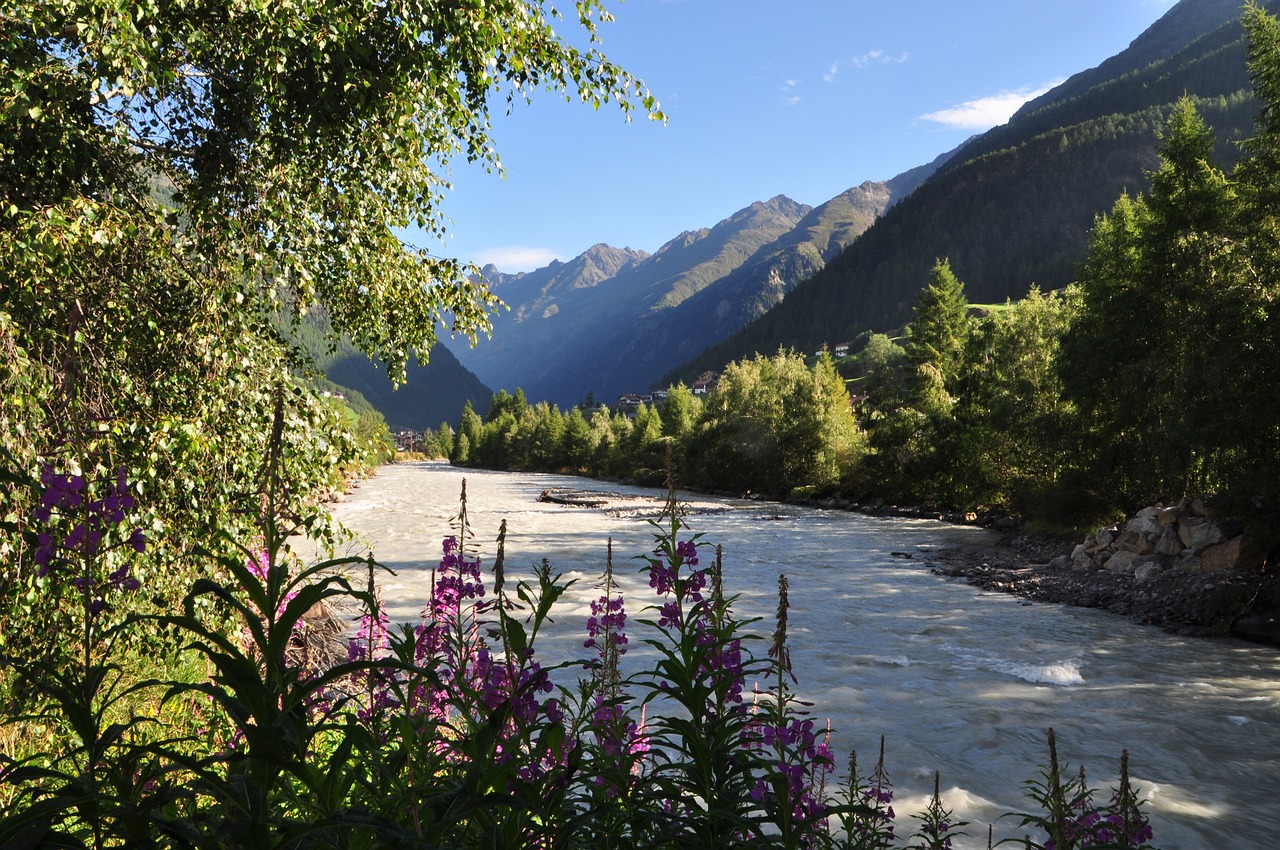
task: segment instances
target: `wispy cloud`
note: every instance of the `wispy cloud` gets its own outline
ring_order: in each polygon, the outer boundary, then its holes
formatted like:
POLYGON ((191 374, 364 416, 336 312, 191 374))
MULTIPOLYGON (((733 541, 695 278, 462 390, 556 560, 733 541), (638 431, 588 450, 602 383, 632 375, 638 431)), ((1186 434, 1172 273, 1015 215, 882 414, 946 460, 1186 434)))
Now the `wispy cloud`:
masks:
POLYGON ((1061 79, 1039 87, 1005 91, 992 95, 964 102, 948 108, 922 115, 921 119, 957 129, 972 130, 985 130, 1005 122, 1026 102, 1040 96, 1061 83, 1061 79))
POLYGON ((880 50, 873 50, 859 56, 835 61, 831 63, 827 72, 824 76, 825 81, 832 82, 844 68, 861 69, 873 64, 899 64, 907 61, 909 55, 904 52, 895 56, 886 54, 880 50))
POLYGON ((545 248, 518 246, 507 246, 479 250, 473 259, 475 263, 481 266, 492 264, 505 273, 528 272, 544 267, 558 258, 556 253, 545 248))
POLYGON ((786 79, 780 87, 780 91, 787 95, 784 99, 784 104, 790 107, 795 106, 801 102, 801 97, 795 92, 801 81, 798 79, 786 79))

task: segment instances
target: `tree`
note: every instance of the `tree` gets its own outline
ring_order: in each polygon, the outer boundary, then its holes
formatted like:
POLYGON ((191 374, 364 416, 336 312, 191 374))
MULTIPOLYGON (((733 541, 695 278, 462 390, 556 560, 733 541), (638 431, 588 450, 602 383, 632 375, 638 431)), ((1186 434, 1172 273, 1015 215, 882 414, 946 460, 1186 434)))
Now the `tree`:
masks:
POLYGON ((1062 384, 1057 365, 1061 339, 1079 307, 1079 290, 1074 287, 1045 296, 1034 286, 1026 297, 992 313, 980 323, 965 356, 968 378, 961 383, 956 411, 959 433, 950 450, 956 470, 953 476, 956 503, 974 508, 989 507, 1022 513, 1043 512, 1045 498, 1062 489, 1062 475, 1074 466, 1080 447, 1074 438, 1080 428, 1072 406, 1062 399, 1062 384))
POLYGON ((1207 493, 1222 486, 1218 456, 1230 450, 1228 432, 1220 423, 1224 388, 1241 388, 1232 371, 1246 367, 1240 344, 1240 291, 1249 278, 1235 232, 1240 211, 1235 187, 1208 159, 1213 147, 1212 135, 1186 97, 1173 111, 1162 143, 1160 168, 1152 173, 1150 194, 1141 199, 1120 198, 1111 214, 1097 222, 1079 279, 1083 297, 1080 314, 1064 338, 1060 370, 1066 396, 1078 405, 1097 449, 1093 471, 1120 507, 1131 508, 1139 502, 1207 493))
POLYGON ((453 449, 451 453, 451 459, 456 464, 465 465, 473 461, 473 452, 479 442, 483 426, 481 418, 474 410, 470 400, 466 400, 454 437, 453 449))
POLYGON ((829 358, 823 358, 813 370, 807 368, 801 355, 782 350, 771 358, 759 356, 728 365, 716 390, 703 405, 703 419, 687 450, 695 482, 716 487, 783 495, 797 487, 825 488, 836 485, 840 474, 860 455, 861 441, 850 409, 848 393, 829 358))
POLYGON ((575 406, 565 417, 565 425, 562 437, 562 454, 570 470, 577 472, 585 472, 590 468, 594 446, 592 439, 592 427, 585 418, 581 408, 575 406))
POLYGON ((912 319, 907 329, 905 347, 907 359, 918 367, 928 364, 938 371, 944 384, 952 383, 961 371, 969 329, 968 306, 963 284, 958 280, 946 260, 937 260, 930 273, 930 281, 920 292, 912 319))
POLYGON ((327 6, 321 16, 309 2, 257 0, 229 5, 205 0, 179 5, 81 1, 25 4, 0 16, 5 71, 0 102, 6 104, 0 191, 21 217, 79 194, 108 199, 116 189, 136 193, 140 174, 158 175, 181 199, 184 227, 204 256, 225 249, 240 282, 301 312, 318 305, 362 349, 387 361, 392 374, 402 374, 409 349, 426 356, 440 320, 468 336, 486 329, 491 296, 467 276, 475 268, 410 249, 395 234, 411 224, 437 235, 446 231, 442 202, 450 161, 458 155, 498 170, 501 163, 489 137, 490 102, 527 100, 538 87, 564 92, 594 106, 615 100, 628 114, 638 102, 656 118, 656 102, 640 83, 596 51, 597 23, 610 19, 600 0, 578 0, 576 17, 592 47, 583 51, 556 34, 558 13, 526 0, 481 4, 378 4, 354 7, 327 6))
POLYGON ((681 382, 669 388, 668 395, 661 407, 662 434, 671 438, 681 439, 691 433, 699 417, 701 409, 701 402, 684 383, 681 382))
POLYGON ((899 366, 890 366, 872 379, 869 414, 870 442, 874 455, 864 470, 862 488, 900 498, 936 504, 954 503, 958 497, 953 441, 958 437, 954 413, 972 328, 964 287, 945 260, 936 261, 927 284, 921 289, 911 323, 906 330, 905 360, 899 366))
MULTIPOLYGON (((301 381, 276 319, 321 311, 335 328, 400 375, 411 349, 425 359, 438 323, 469 336, 485 331, 495 301, 467 264, 408 248, 396 234, 407 225, 442 233, 448 167, 459 156, 500 168, 488 131, 489 104, 505 96, 510 104, 543 87, 598 105, 609 100, 659 116, 644 87, 595 50, 596 25, 609 17, 597 0, 576 3, 587 50, 556 34, 557 14, 542 2, 318 4, 289 0, 165 3, 70 0, 9 4, 0 10, 0 359, 0 440, 8 485, 0 493, 1 550, 16 553, 0 604, 32 589, 36 571, 23 541, 44 475, 82 473, 97 482, 127 480, 149 533, 150 598, 172 600, 187 588, 197 550, 249 541, 275 503, 281 516, 306 515, 314 492, 341 485, 345 466, 359 461, 351 422, 301 381)), ((5 623, 0 633, 59 635, 58 623, 5 623)))

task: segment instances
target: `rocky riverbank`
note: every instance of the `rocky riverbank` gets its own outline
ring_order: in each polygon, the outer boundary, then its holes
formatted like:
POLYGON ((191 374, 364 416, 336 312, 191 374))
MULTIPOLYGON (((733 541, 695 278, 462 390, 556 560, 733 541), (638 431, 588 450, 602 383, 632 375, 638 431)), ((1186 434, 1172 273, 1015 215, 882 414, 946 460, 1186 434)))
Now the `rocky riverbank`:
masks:
POLYGON ((1202 636, 1232 636, 1280 647, 1280 577, 1272 570, 1193 572, 1170 569, 1140 578, 1133 573, 1096 568, 1081 571, 1071 557, 1079 542, 1022 533, 1008 533, 995 546, 934 550, 925 556, 930 567, 941 575, 959 579, 987 590, 1014 594, 1034 601, 1101 609, 1178 634, 1202 636))
MULTIPOLYGON (((871 516, 928 519, 989 527, 1000 535, 994 545, 896 554, 923 560, 935 572, 991 591, 1011 593, 1033 601, 1100 609, 1178 634, 1198 636, 1232 636, 1280 647, 1280 572, 1266 562, 1255 538, 1235 523, 1214 521, 1200 503, 1185 502, 1173 507, 1151 506, 1126 522, 1099 530, 1082 541, 1026 533, 1016 520, 923 508, 867 505, 835 500, 791 499, 789 503, 830 510, 846 510, 871 516)), ((597 509, 616 516, 655 516, 666 502, 661 498, 594 490, 552 489, 542 492, 539 501, 597 509)), ((685 505, 694 513, 723 511, 723 507, 713 501, 685 505)))

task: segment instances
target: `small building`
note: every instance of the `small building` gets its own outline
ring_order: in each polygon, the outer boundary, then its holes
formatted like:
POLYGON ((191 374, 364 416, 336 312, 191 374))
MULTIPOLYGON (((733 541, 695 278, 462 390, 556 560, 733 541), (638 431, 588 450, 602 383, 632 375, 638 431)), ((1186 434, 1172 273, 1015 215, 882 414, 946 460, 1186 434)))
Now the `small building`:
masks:
POLYGON ((618 396, 618 408, 624 415, 633 416, 641 404, 651 404, 653 399, 649 394, 627 393, 618 396))
POLYGON ((715 390, 720 377, 719 373, 712 371, 706 371, 699 376, 694 382, 691 388, 693 393, 696 395, 706 394, 715 390))

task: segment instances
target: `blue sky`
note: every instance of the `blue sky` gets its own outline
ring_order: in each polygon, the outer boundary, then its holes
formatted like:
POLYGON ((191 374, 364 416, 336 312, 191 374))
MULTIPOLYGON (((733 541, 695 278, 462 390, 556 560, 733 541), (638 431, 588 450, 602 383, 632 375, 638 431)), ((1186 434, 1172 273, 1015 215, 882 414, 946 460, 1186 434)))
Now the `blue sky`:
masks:
MULTIPOLYGON (((453 221, 451 240, 442 245, 411 233, 408 240, 431 251, 517 273, 572 258, 596 243, 653 251, 681 232, 714 224, 752 202, 781 194, 814 206, 868 179, 885 180, 955 147, 971 135, 1004 122, 1023 101, 1119 52, 1174 4, 1172 0, 628 0, 607 6, 617 19, 600 27, 605 55, 642 78, 659 100, 668 121, 658 125, 638 116, 629 124, 615 107, 591 108, 548 92, 534 93, 533 102, 493 116, 493 138, 506 173, 502 177, 459 163, 444 208, 453 221)), ((577 21, 573 15, 563 23, 566 34, 577 21)))

